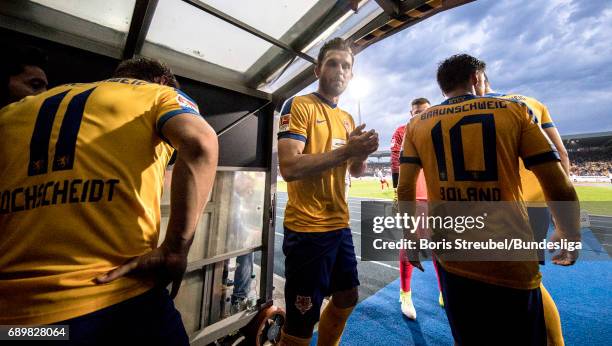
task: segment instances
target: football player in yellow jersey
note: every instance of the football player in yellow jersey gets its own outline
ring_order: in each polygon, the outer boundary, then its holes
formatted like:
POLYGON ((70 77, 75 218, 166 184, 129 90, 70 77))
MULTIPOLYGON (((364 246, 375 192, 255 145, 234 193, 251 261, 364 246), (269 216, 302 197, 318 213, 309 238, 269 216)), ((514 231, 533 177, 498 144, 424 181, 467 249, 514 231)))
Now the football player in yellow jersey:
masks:
POLYGON ((347 319, 356 303, 358 286, 357 263, 349 223, 349 212, 345 194, 345 178, 348 170, 353 177, 364 173, 366 156, 378 149, 378 136, 374 130, 363 132, 365 124, 355 127, 352 117, 337 106, 339 96, 343 93, 352 77, 354 58, 349 43, 340 38, 336 38, 324 44, 319 53, 315 73, 319 81, 318 91, 309 95, 297 96, 287 101, 282 110, 278 135, 278 151, 280 171, 283 177, 288 183, 288 202, 285 210, 283 251, 285 255, 285 296, 287 316, 285 325, 281 335, 280 345, 309 345, 315 323, 320 320, 318 327, 318 345, 338 345, 347 319), (333 295, 331 300, 319 317, 323 297, 333 295))
POLYGON ((172 87, 177 85, 175 77, 164 64, 142 58, 121 62, 112 79, 99 82, 63 85, 4 107, 0 112, 0 230, 0 325, 69 324, 71 342, 106 345, 116 342, 118 334, 132 342, 171 345, 188 345, 188 339, 180 317, 171 299, 177 294, 186 265, 187 256, 199 216, 204 207, 214 179, 218 154, 216 134, 199 114, 197 106, 188 96, 172 87), (179 152, 173 175, 170 219, 165 239, 159 248, 160 204, 165 168, 174 150, 179 152), (164 288, 172 281, 171 296, 164 288))
MULTIPOLYGON (((487 74, 485 73, 484 90, 477 86, 476 93, 480 96, 490 96, 514 100, 525 103, 533 113, 544 133, 551 141, 559 154, 564 171, 569 176, 570 163, 568 154, 564 145, 546 106, 534 98, 513 93, 505 94, 495 92, 491 87, 487 74)), ((544 194, 535 175, 526 168, 521 160, 520 165, 520 172, 523 194, 523 198, 526 203, 530 226, 534 233, 534 237, 537 241, 546 239, 547 234, 550 224, 550 213, 547 208, 544 194)), ((564 346, 560 317, 555 302, 542 283, 541 287, 548 345, 553 346, 564 346)), ((540 263, 544 265, 544 249, 539 252, 540 263)))
MULTIPOLYGON (((518 162, 519 156, 539 180, 548 201, 567 201, 565 206, 551 202, 551 210, 558 223, 556 238, 572 241, 580 241, 579 212, 575 190, 559 162, 558 155, 525 105, 511 100, 475 96, 475 87, 484 83, 485 63, 466 54, 451 56, 439 65, 437 79, 442 91, 448 99, 440 105, 434 106, 407 124, 401 161, 398 195, 402 212, 413 213, 414 207, 403 202, 414 201, 418 173, 422 166, 427 182, 429 201, 500 201, 500 208, 488 216, 496 230, 511 238, 533 239, 522 200, 518 162), (501 208, 504 203, 513 203, 513 208, 501 208)), ((443 251, 435 251, 446 311, 456 345, 546 345, 546 339, 538 263, 533 260, 492 261, 446 260, 443 251)), ((572 265, 578 257, 578 250, 562 249, 554 258, 554 264, 572 265)), ((409 250, 413 265, 422 268, 417 250, 409 250)), ((442 235, 434 228, 434 238, 456 236, 452 230, 442 235)), ((466 202, 454 202, 456 207, 466 202)))

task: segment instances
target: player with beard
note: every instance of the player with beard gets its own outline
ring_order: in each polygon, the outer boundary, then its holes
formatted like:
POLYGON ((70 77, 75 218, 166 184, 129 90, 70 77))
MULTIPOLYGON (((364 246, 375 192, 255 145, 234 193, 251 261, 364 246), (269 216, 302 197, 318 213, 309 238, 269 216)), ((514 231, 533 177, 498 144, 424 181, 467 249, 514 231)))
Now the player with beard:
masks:
POLYGON ((353 76, 352 72, 354 57, 349 43, 338 37, 324 44, 319 53, 315 73, 319 81, 317 92, 292 98, 286 102, 282 110, 278 135, 278 150, 280 171, 288 186, 288 202, 285 210, 283 251, 285 255, 285 299, 287 312, 285 325, 281 337, 280 345, 309 345, 314 325, 320 320, 318 327, 318 345, 338 345, 346 322, 358 299, 358 285, 357 264, 349 222, 349 210, 345 195, 345 177, 349 173, 356 178, 365 172, 367 156, 378 149, 378 135, 373 129, 364 133, 365 124, 355 127, 352 116, 337 106, 339 99, 353 76), (327 295, 332 295, 331 301, 320 314, 322 300, 327 295))

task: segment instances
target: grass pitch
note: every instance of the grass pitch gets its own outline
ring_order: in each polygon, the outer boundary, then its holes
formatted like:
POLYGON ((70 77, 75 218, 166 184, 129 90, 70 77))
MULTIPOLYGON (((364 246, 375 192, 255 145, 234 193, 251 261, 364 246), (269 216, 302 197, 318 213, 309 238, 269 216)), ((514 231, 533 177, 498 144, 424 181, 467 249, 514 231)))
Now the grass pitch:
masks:
MULTIPOLYGON (((576 184, 575 187, 580 200, 582 202, 582 208, 589 211, 589 213, 600 215, 612 215, 612 184, 603 183, 601 184, 592 184, 584 185, 576 184)), ((350 197, 356 197, 378 199, 393 199, 393 189, 391 186, 391 181, 389 178, 389 188, 382 189, 378 179, 362 178, 364 179, 353 179, 349 194, 350 197)), ((277 187, 278 191, 286 192, 286 182, 278 180, 277 187)))

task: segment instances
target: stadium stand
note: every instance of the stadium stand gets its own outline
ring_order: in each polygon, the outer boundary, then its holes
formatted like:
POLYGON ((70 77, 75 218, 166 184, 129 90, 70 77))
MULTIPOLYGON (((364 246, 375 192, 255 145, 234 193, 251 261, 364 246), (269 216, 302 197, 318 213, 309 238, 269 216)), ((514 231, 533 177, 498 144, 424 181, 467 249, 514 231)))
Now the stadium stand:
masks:
POLYGON ((572 175, 588 177, 589 176, 608 176, 612 171, 612 132, 602 132, 598 133, 581 134, 561 136, 568 151, 570 158, 572 175))

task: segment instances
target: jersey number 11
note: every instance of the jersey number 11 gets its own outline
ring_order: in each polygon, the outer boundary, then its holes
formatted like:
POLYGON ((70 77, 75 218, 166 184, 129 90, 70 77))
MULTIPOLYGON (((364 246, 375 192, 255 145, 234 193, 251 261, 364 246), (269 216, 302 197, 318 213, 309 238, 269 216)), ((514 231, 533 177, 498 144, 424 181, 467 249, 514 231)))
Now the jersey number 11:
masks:
MULTIPOLYGON (((48 167, 48 156, 51 134, 56 114, 62 101, 71 90, 68 90, 45 99, 39 111, 30 144, 30 156, 28 168, 28 175, 33 176, 47 173, 48 167)), ((88 98, 95 88, 92 88, 76 95, 70 100, 62 122, 57 142, 56 143, 52 167, 52 171, 72 170, 75 158, 75 150, 77 138, 80 127, 85 105, 88 98)))

